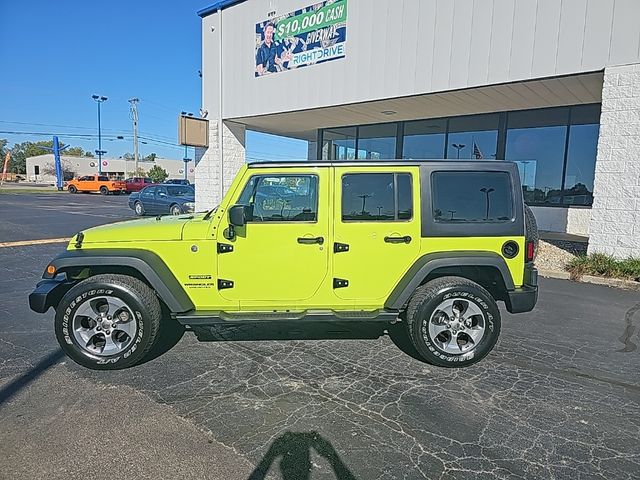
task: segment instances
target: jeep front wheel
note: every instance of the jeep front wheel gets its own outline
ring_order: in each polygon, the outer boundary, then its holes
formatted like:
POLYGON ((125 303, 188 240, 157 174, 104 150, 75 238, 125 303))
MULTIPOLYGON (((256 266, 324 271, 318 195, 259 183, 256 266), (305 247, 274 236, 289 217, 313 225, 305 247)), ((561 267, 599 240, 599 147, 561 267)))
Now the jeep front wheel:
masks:
POLYGON ((153 347, 157 340, 162 315, 159 301, 151 288, 139 279, 123 275, 103 274, 88 278, 72 288, 62 299, 56 311, 55 324, 55 331, 58 342, 66 354, 77 363, 88 368, 100 370, 112 370, 130 367, 140 362, 153 347))
POLYGON ((499 335, 501 323, 499 310, 493 297, 482 287, 473 281, 460 277, 449 276, 435 279, 417 288, 408 304, 406 315, 408 332, 412 342, 419 354, 425 361, 434 365, 446 367, 464 367, 477 362, 486 356, 494 347, 499 335))

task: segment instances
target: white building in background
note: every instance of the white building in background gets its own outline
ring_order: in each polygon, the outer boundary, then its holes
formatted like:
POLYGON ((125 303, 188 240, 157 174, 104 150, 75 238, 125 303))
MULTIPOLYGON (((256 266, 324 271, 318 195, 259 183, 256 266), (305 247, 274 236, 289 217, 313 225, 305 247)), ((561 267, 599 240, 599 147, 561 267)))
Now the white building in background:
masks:
MULTIPOLYGON (((56 182, 53 154, 46 154, 27 158, 26 162, 27 180, 35 182, 52 183, 56 182)), ((98 173, 98 158, 67 156, 62 155, 61 162, 66 171, 73 172, 74 177, 98 173)), ((185 163, 181 160, 157 158, 153 161, 143 161, 139 160, 138 165, 146 174, 155 164, 165 169, 170 178, 185 178, 185 163)), ((134 160, 117 159, 102 157, 102 173, 112 178, 125 178, 125 170, 127 173, 127 178, 133 176, 134 166, 134 160)), ((195 182, 195 166, 193 162, 188 162, 186 166, 187 177, 191 182, 195 182)))
POLYGON ((504 159, 519 162, 525 199, 533 208, 541 229, 590 236, 589 252, 606 252, 619 257, 640 256, 640 0, 327 0, 221 0, 198 13, 202 18, 202 111, 210 121, 209 148, 200 152, 196 173, 198 210, 215 206, 245 160, 245 133, 248 129, 307 140, 310 160, 425 158, 504 159))

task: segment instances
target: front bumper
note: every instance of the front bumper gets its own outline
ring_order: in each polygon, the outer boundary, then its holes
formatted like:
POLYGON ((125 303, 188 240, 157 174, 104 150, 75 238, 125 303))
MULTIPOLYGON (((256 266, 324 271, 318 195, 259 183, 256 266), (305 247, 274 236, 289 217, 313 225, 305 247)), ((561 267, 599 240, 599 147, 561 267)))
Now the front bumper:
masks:
POLYGON ((34 290, 29 296, 29 305, 32 310, 38 313, 44 313, 52 306, 56 307, 64 295, 71 287, 76 282, 68 281, 67 280, 65 275, 60 275, 53 279, 46 279, 39 282, 34 290))
POLYGON ((511 313, 520 313, 532 311, 537 302, 538 294, 538 273, 536 268, 531 263, 525 264, 524 281, 522 287, 509 291, 505 302, 507 310, 511 313))

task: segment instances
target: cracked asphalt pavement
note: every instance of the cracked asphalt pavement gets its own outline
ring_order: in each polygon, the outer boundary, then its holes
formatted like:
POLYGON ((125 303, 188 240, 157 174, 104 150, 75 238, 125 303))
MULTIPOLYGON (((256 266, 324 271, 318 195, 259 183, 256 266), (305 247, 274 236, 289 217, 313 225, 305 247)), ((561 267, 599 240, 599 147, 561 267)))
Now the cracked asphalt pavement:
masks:
MULTIPOLYGON (((640 475, 640 297, 639 293, 561 280, 541 279, 539 306, 531 313, 512 316, 504 312, 502 334, 495 351, 479 364, 463 369, 443 369, 421 363, 398 349, 387 335, 372 339, 208 342, 200 344, 189 332, 167 353, 132 370, 99 373, 79 367, 59 353, 52 329, 53 311, 41 316, 28 310, 27 297, 49 260, 63 244, 0 248, 0 479, 91 478, 323 479, 506 478, 631 479, 640 475)), ((128 217, 125 197, 61 196, 39 201, 35 195, 1 195, 0 241, 70 236, 82 227, 128 217), (8 200, 37 214, 6 217, 8 200), (78 215, 78 206, 67 208, 64 201, 85 202, 90 215, 78 215)))

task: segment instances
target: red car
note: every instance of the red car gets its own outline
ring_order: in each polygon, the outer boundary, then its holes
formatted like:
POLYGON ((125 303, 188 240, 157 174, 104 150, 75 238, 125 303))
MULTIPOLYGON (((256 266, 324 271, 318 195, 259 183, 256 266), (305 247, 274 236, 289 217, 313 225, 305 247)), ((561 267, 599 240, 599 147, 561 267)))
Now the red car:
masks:
POLYGON ((137 192, 148 186, 156 184, 148 177, 133 177, 125 180, 127 193, 137 192))

